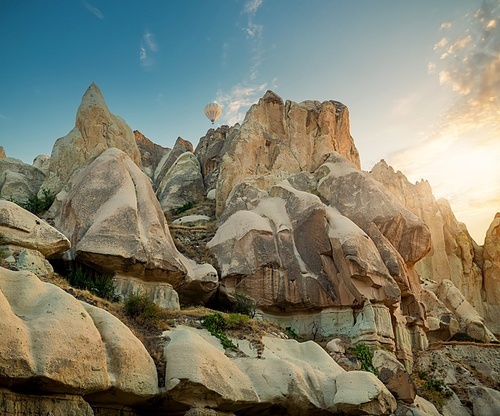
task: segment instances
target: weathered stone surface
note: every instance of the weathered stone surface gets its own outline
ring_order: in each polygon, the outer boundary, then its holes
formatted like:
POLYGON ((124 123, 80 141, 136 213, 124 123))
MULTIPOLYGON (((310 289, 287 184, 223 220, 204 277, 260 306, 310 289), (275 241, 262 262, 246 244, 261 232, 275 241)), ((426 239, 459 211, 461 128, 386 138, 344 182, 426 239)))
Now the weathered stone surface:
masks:
POLYGON ((12 158, 0 158, 0 198, 7 199, 12 199, 20 202, 24 202, 36 195, 46 176, 43 171, 33 166, 24 163, 20 160, 12 158))
POLYGON ((159 162, 154 173, 153 184, 154 189, 156 190, 160 184, 166 174, 181 154, 188 152, 193 153, 193 145, 188 141, 178 137, 175 144, 173 148, 165 153, 162 158, 159 162))
POLYGON ((480 250, 468 233, 465 226, 457 221, 448 202, 444 198, 436 201, 428 181, 421 181, 412 185, 400 171, 396 172, 383 160, 374 166, 370 174, 374 178, 393 194, 395 198, 409 210, 423 221, 429 228, 431 236, 431 248, 428 254, 414 265, 416 272, 423 278, 439 282, 446 279, 451 280, 478 312, 480 315, 484 316, 484 310, 482 296, 483 277, 481 271, 482 262, 480 257, 480 250))
POLYGON ((390 414, 396 410, 397 406, 396 400, 378 378, 371 373, 363 371, 352 371, 340 374, 336 378, 336 385, 337 391, 335 395, 334 402, 338 409, 346 414, 353 415, 367 414, 368 415, 385 415, 390 414))
POLYGON ((251 107, 238 131, 224 147, 225 151, 220 162, 220 170, 217 186, 217 200, 216 215, 220 216, 226 204, 226 200, 233 187, 240 182, 254 180, 261 189, 267 189, 286 178, 291 174, 303 171, 312 172, 318 168, 332 151, 337 151, 353 162, 358 167, 360 166, 358 152, 350 134, 349 120, 347 107, 336 101, 326 101, 322 103, 316 101, 305 101, 299 104, 289 101, 285 102, 274 93, 269 90, 259 102, 251 107))
POLYGON ((53 273, 53 268, 51 265, 39 251, 23 248, 16 250, 12 250, 13 254, 16 258, 15 268, 18 270, 24 270, 29 271, 35 274, 40 277, 46 277, 53 273))
POLYGON ((240 125, 236 124, 235 126, 229 127, 226 125, 221 126, 215 130, 211 129, 201 138, 194 152, 200 163, 202 174, 204 179, 204 183, 207 190, 215 190, 220 170, 220 164, 226 149, 240 129, 240 125))
POLYGON ((46 257, 55 257, 61 254, 70 248, 70 243, 64 235, 33 214, 13 203, 5 200, 0 200, 0 245, 12 245, 26 248, 36 250, 46 257))
POLYGON ((476 386, 469 388, 469 396, 472 403, 473 411, 473 416, 487 416, 496 415, 500 414, 500 391, 485 387, 476 386))
POLYGON ((142 401, 157 393, 157 375, 153 361, 141 343, 124 324, 107 312, 78 301, 56 286, 41 282, 34 274, 23 271, 10 271, 0 267, 0 307, 2 319, 0 323, 0 384, 10 388, 20 388, 53 393, 82 394, 93 394, 100 392, 103 397, 119 397, 119 401, 126 403, 142 401))
POLYGON ((413 403, 417 392, 415 384, 402 363, 401 363, 391 354, 383 350, 375 350, 373 354, 373 358, 372 362, 373 366, 378 372, 378 377, 395 397, 408 403, 413 403))
POLYGON ((73 176, 65 191, 59 194, 55 205, 55 226, 63 232, 72 242, 73 255, 85 262, 104 271, 151 281, 163 281, 175 286, 182 282, 187 272, 175 247, 159 204, 154 195, 150 182, 146 176, 125 153, 117 149, 108 149, 89 165, 73 176))
POLYGON ((429 342, 444 341, 451 339, 459 330, 459 323, 454 313, 448 309, 444 303, 439 300, 435 293, 427 288, 427 286, 431 286, 435 291, 436 285, 429 282, 426 283, 421 293, 421 299, 426 307, 428 331, 426 334, 429 342))
POLYGON ((496 337, 491 332, 486 326, 483 319, 469 302, 465 298, 463 294, 458 290, 450 280, 444 280, 435 287, 436 296, 442 301, 447 308, 455 314, 459 322, 460 330, 473 338, 483 342, 490 342, 497 341, 496 337))
POLYGON ((0 388, 0 414, 12 416, 36 416, 40 415, 63 416, 94 416, 94 412, 90 406, 82 397, 77 395, 55 394, 48 395, 30 394, 24 394, 0 388))
POLYGON ((156 193, 157 197, 164 212, 170 212, 189 204, 194 204, 205 199, 206 192, 198 160, 194 154, 190 152, 186 152, 181 154, 167 172, 166 172, 158 186, 156 193))
POLYGON ((483 264, 485 307, 485 321, 487 326, 496 334, 500 334, 500 244, 500 213, 497 213, 493 221, 487 231, 483 250, 484 266, 483 264))
POLYGON ((3 146, 0 146, 0 159, 2 159, 6 157, 6 154, 4 149, 3 146))
POLYGON ((180 310, 179 297, 177 293, 169 283, 159 282, 147 282, 127 277, 114 276, 113 281, 115 289, 115 293, 123 300, 131 296, 139 294, 144 294, 157 305, 164 309, 171 310, 180 310))
POLYGON ((305 343, 268 337, 263 338, 264 350, 260 359, 256 357, 248 342, 243 340, 236 341, 246 356, 231 358, 224 354, 223 349, 218 339, 210 335, 204 330, 180 326, 166 333, 165 355, 167 360, 166 379, 166 386, 169 396, 175 400, 194 407, 228 408, 229 402, 234 408, 263 411, 270 408, 286 410, 288 415, 298 415, 309 414, 323 410, 334 413, 336 408, 333 402, 336 391, 335 377, 345 372, 318 345, 312 342, 305 343))
POLYGON ((133 131, 135 138, 135 140, 139 150, 141 158, 141 166, 144 173, 153 181, 155 172, 160 162, 165 155, 169 153, 171 149, 165 148, 164 147, 154 143, 140 132, 141 131, 135 130, 133 131))
POLYGON ((46 155, 39 155, 34 158, 32 166, 40 170, 45 174, 43 175, 47 175, 49 170, 50 164, 50 157, 46 155))
POLYGON ((67 135, 57 140, 52 149, 49 172, 42 186, 54 193, 58 193, 69 180, 75 171, 87 165, 108 148, 117 148, 128 154, 137 166, 141 166, 141 157, 132 130, 123 120, 110 112, 98 87, 94 83, 89 86, 83 97, 77 112, 75 126, 67 135))

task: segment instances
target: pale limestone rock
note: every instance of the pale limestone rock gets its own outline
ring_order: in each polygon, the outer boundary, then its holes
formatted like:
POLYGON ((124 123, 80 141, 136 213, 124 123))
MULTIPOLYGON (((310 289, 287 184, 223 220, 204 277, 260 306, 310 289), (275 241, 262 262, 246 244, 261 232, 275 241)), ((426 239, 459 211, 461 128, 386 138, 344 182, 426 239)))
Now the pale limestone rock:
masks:
POLYGON ((25 270, 31 272, 40 277, 45 277, 51 275, 54 271, 51 265, 39 251, 24 248, 19 251, 18 257, 16 262, 16 266, 17 270, 25 270))
POLYGON ((345 353, 345 348, 341 339, 340 338, 336 338, 331 340, 327 343, 325 348, 330 352, 334 353, 338 353, 342 354, 345 353))
POLYGON ((436 200, 433 195, 431 187, 427 181, 421 181, 412 185, 400 171, 396 172, 382 160, 374 166, 370 174, 396 197, 400 203, 417 216, 429 227, 432 242, 430 252, 415 265, 415 269, 420 276, 425 279, 431 279, 439 282, 445 279, 451 280, 464 295, 467 300, 474 306, 480 315, 484 317, 484 310, 482 296, 482 280, 480 250, 468 233, 465 225, 458 222, 455 217, 448 202, 444 199, 436 200))
POLYGON ((172 222, 172 224, 176 225, 191 224, 191 225, 199 223, 201 224, 210 221, 210 217, 206 215, 189 215, 177 219, 172 222))
POLYGON ((12 199, 19 202, 26 202, 37 194, 46 176, 43 171, 33 166, 24 163, 20 160, 12 158, 2 158, 0 161, 0 198, 7 199, 12 199))
POLYGON ((186 270, 175 247, 163 214, 147 177, 124 152, 117 149, 108 149, 90 164, 72 177, 65 190, 59 194, 55 204, 55 226, 65 234, 72 242, 73 255, 101 270, 148 281, 166 282, 176 286, 184 280, 186 270))
POLYGON ((267 189, 294 173, 303 171, 312 172, 318 168, 332 151, 337 151, 353 162, 358 168, 360 165, 358 152, 350 135, 348 111, 343 104, 333 101, 306 101, 299 104, 289 101, 285 102, 274 93, 269 90, 259 102, 251 107, 237 133, 227 138, 223 148, 224 152, 220 161, 217 185, 216 215, 220 216, 226 204, 226 200, 234 186, 243 181, 254 181, 260 189, 267 189))
POLYGON ((390 414, 396 410, 397 406, 396 400, 378 378, 371 373, 363 371, 352 371, 340 374, 336 378, 336 385, 337 391, 335 395, 334 402, 339 410, 347 414, 358 415, 362 414, 375 415, 385 415, 390 414))
POLYGON ((252 403, 258 400, 256 392, 247 376, 225 355, 218 339, 209 335, 206 330, 195 330, 189 327, 177 326, 175 329, 164 334, 168 338, 165 344, 164 353, 167 362, 165 380, 166 392, 176 401, 200 407, 209 406, 213 407, 222 403, 252 403))
POLYGON ((416 395, 416 386, 412 379, 406 370, 403 364, 396 359, 395 356, 383 350, 375 350, 373 354, 373 358, 372 362, 373 366, 377 371, 378 377, 393 395, 397 399, 402 400, 408 403, 413 403, 416 395))
POLYGON ((205 406, 227 408, 229 403, 241 409, 262 409, 271 408, 286 409, 287 414, 296 416, 321 411, 337 412, 333 401, 336 393, 335 378, 344 372, 323 349, 313 342, 299 343, 293 340, 286 340, 263 336, 264 349, 260 359, 254 356, 248 341, 235 340, 242 350, 247 352, 246 356, 230 358, 225 354, 219 340, 203 330, 180 326, 166 333, 165 356, 167 361, 166 378, 166 386, 169 396, 176 400, 193 407, 201 407, 205 406))
POLYGON ((186 152, 180 155, 165 174, 158 185, 156 192, 157 197, 164 212, 171 212, 188 204, 194 204, 201 201, 205 198, 206 191, 204 185, 199 163, 197 157, 191 152, 186 152))
POLYGON ((40 170, 45 174, 43 175, 47 175, 49 170, 50 164, 50 157, 46 155, 39 155, 34 158, 32 165, 36 168, 40 170))
POLYGON ((107 391, 90 396, 88 400, 97 401, 112 402, 129 405, 149 399, 158 393, 158 381, 156 368, 153 360, 143 345, 122 322, 108 312, 104 310, 82 302, 82 306, 92 319, 100 335, 107 357, 107 369, 112 387, 111 391, 107 391))
POLYGON ((484 292, 485 300, 484 304, 486 309, 485 318, 486 325, 496 334, 500 334, 500 244, 500 213, 497 213, 493 221, 487 231, 483 251, 484 264, 483 268, 484 280, 484 292))
POLYGON ((66 237, 58 231, 36 216, 13 203, 5 200, 0 200, 0 245, 12 245, 22 247, 39 251, 44 257, 55 257, 61 254, 70 248, 70 243, 66 237))
POLYGON ((497 341, 496 337, 491 332, 486 326, 483 319, 469 302, 465 298, 463 294, 454 285, 450 280, 444 280, 435 287, 435 293, 438 299, 442 301, 447 308, 455 314, 459 322, 460 330, 464 332, 472 338, 485 342, 490 342, 497 341))
POLYGON ((473 416, 491 416, 500 414, 500 392, 496 390, 487 387, 477 386, 469 387, 469 398, 472 403, 473 411, 473 416))
POLYGON ((0 267, 0 309, 2 318, 0 322, 0 377, 3 385, 21 387, 25 389, 36 388, 46 392, 93 395, 94 399, 118 397, 123 404, 142 401, 158 393, 156 368, 151 358, 141 343, 124 324, 107 312, 81 302, 54 285, 41 282, 34 274, 23 271, 14 272, 0 267))
POLYGON ((159 162, 155 170, 153 180, 153 186, 155 190, 157 190, 161 182, 166 174, 170 169, 177 159, 184 153, 188 152, 193 153, 193 145, 188 141, 178 137, 175 144, 173 148, 165 153, 159 162))
POLYGON ((0 159, 2 159, 6 158, 6 156, 4 148, 1 145, 0 148, 0 159))
POLYGON ((113 282, 116 294, 123 299, 126 299, 132 296, 140 294, 147 295, 150 300, 163 309, 172 310, 180 310, 179 297, 177 293, 170 284, 159 282, 146 282, 128 277, 114 276, 113 278, 113 282))
POLYGON ((441 416, 441 415, 434 405, 430 402, 422 397, 417 395, 415 398, 414 403, 415 407, 425 413, 424 414, 424 415, 431 416, 441 416))
POLYGON ((141 166, 141 157, 132 131, 125 121, 110 112, 98 87, 94 83, 89 86, 83 97, 77 112, 75 126, 67 135, 57 140, 52 149, 49 172, 42 186, 54 193, 58 193, 70 179, 74 172, 90 163, 108 148, 118 148, 127 154, 137 166, 141 166))
POLYGON ((77 395, 57 394, 44 395, 36 394, 25 394, 0 388, 0 409, 2 415, 25 416, 45 415, 58 416, 94 416, 94 412, 91 407, 82 397, 77 395))
POLYGON ((430 342, 441 341, 446 341, 452 338, 459 330, 459 323, 453 312, 452 312, 446 307, 444 303, 439 300, 435 293, 427 288, 429 286, 435 290, 436 285, 427 282, 424 286, 421 292, 421 300, 426 305, 427 321, 428 328, 427 337, 430 342))
POLYGON ((446 400, 441 409, 442 416, 471 416, 470 412, 461 402, 457 395, 454 392, 453 395, 446 400))

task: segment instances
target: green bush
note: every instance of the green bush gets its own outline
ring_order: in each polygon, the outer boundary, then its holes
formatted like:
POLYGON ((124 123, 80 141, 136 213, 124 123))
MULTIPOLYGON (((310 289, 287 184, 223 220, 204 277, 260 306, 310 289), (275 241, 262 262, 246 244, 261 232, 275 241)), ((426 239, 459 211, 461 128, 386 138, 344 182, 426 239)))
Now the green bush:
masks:
POLYGON ((250 317, 247 315, 239 313, 230 313, 226 319, 225 317, 226 324, 226 328, 229 329, 237 329, 241 327, 241 325, 249 321, 250 317))
POLYGON ((229 339, 225 333, 225 331, 228 327, 226 319, 221 313, 217 312, 206 316, 202 319, 202 325, 214 336, 218 338, 221 342, 222 346, 226 349, 237 349, 233 342, 229 339))
POLYGON ((373 357, 373 353, 367 345, 363 343, 360 343, 355 346, 354 353, 355 357, 361 362, 362 369, 377 375, 377 372, 372 363, 373 357))
POLYGON ((255 317, 256 312, 257 308, 255 303, 252 298, 241 292, 235 292, 234 295, 235 303, 233 307, 234 312, 242 314, 247 315, 252 318, 255 317))
POLYGON ((113 284, 112 275, 100 272, 92 268, 81 263, 75 263, 71 268, 66 278, 71 285, 77 288, 87 290, 100 297, 112 301, 117 301, 113 284))
POLYGON ((187 202, 182 206, 178 208, 173 210, 173 215, 179 215, 185 212, 194 207, 194 203, 192 202, 187 202))
POLYGON ((147 321, 156 321, 162 317, 163 311, 160 307, 153 302, 146 294, 142 293, 137 293, 128 297, 125 302, 125 310, 128 316, 135 318, 139 317, 147 321))
POLYGON ((9 200, 13 202, 36 215, 38 215, 48 210, 53 203, 55 198, 55 195, 51 193, 49 189, 41 188, 42 196, 40 199, 37 194, 31 197, 26 201, 17 201, 13 199, 9 200))

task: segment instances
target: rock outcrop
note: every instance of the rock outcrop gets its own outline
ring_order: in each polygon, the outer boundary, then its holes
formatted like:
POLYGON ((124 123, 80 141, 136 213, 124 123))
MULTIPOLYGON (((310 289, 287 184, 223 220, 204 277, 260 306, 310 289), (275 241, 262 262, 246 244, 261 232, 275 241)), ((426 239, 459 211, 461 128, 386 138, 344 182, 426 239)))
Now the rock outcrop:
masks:
POLYGON ((37 194, 45 178, 44 172, 36 167, 24 163, 20 160, 12 158, 0 158, 0 198, 5 199, 10 199, 21 202, 26 202, 37 194))
POLYGON ((164 177, 178 158, 184 153, 189 152, 193 153, 193 145, 188 141, 178 137, 175 143, 173 148, 165 153, 162 158, 159 162, 155 171, 153 181, 153 186, 155 190, 158 188, 164 177))
POLYGON ((85 93, 77 112, 75 126, 67 135, 57 140, 52 150, 49 172, 43 184, 44 188, 48 189, 53 193, 58 193, 70 179, 74 172, 87 165, 108 148, 118 148, 127 154, 137 166, 141 167, 141 156, 135 140, 134 134, 125 121, 110 112, 98 87, 93 82, 85 93))
POLYGON ((484 266, 483 264, 484 288, 484 297, 485 316, 486 325, 496 334, 500 334, 500 244, 500 213, 497 213, 493 221, 487 231, 483 250, 484 266))
POLYGON ((67 256, 68 260, 78 259, 102 271, 124 278, 136 279, 146 282, 170 283, 176 289, 188 291, 200 286, 210 291, 216 290, 217 282, 217 274, 211 265, 211 272, 198 275, 193 263, 180 254, 175 247, 162 211, 147 177, 127 155, 118 149, 113 148, 105 151, 89 165, 82 169, 71 178, 64 191, 59 194, 53 209, 55 227, 63 232, 73 244, 67 256))
POLYGON ((6 388, 35 392, 81 395, 94 395, 98 397, 119 397, 122 403, 131 404, 146 400, 158 392, 156 369, 152 359, 138 339, 116 318, 107 312, 79 301, 52 284, 41 282, 33 273, 22 271, 11 271, 0 267, 0 308, 2 315, 0 325, 2 336, 0 342, 0 383, 6 388))
POLYGON ((154 143, 140 132, 138 130, 134 130, 135 140, 139 150, 141 158, 141 166, 143 171, 150 179, 152 182, 154 179, 154 174, 160 162, 164 156, 170 152, 170 149, 164 147, 154 143))
POLYGON ((350 133, 349 119, 347 107, 336 101, 326 101, 322 103, 316 101, 305 101, 299 104, 289 101, 284 102, 280 97, 269 90, 259 102, 251 107, 237 133, 229 136, 232 140, 224 148, 225 152, 222 157, 216 193, 216 215, 220 215, 226 205, 226 201, 231 191, 238 183, 251 180, 260 188, 267 189, 294 173, 303 171, 313 172, 323 163, 332 151, 337 151, 360 168, 359 156, 350 133))
POLYGON ((0 159, 2 159, 6 157, 6 154, 4 149, 1 145, 0 148, 0 159))

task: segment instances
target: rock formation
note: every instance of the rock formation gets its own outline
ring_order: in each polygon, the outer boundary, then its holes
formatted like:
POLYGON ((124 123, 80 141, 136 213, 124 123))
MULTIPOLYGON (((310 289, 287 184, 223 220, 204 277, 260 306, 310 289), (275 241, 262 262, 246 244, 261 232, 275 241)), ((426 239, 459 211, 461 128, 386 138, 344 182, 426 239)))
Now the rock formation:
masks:
POLYGON ((153 184, 155 191, 159 186, 164 177, 175 162, 179 156, 186 152, 193 152, 193 146, 190 142, 178 137, 175 144, 173 148, 165 153, 162 158, 159 162, 155 170, 153 180, 153 184))
POLYGON ((108 148, 117 148, 127 153, 137 166, 141 167, 141 156, 135 140, 134 134, 125 121, 110 112, 98 87, 93 82, 85 93, 77 112, 75 126, 67 135, 57 140, 52 150, 49 172, 42 186, 54 193, 58 193, 69 180, 75 171, 87 165, 108 148))
POLYGON ((158 166, 164 155, 169 153, 170 149, 165 148, 159 145, 154 143, 140 132, 138 130, 134 130, 135 140, 139 150, 141 158, 141 164, 143 172, 153 181, 155 172, 158 166))
POLYGON ((497 213, 493 221, 487 231, 483 251, 483 255, 484 263, 483 267, 484 285, 484 302, 485 312, 484 316, 488 327, 496 334, 500 334, 500 244, 500 213, 497 213))
POLYGON ((312 172, 320 166, 332 151, 337 151, 359 167, 359 156, 350 133, 348 110, 343 104, 332 101, 319 102, 315 101, 306 101, 299 104, 289 101, 284 102, 280 97, 269 90, 259 102, 250 108, 237 134, 227 136, 232 140, 224 148, 217 185, 217 215, 221 214, 226 204, 226 200, 232 190, 239 182, 252 180, 261 188, 268 188, 284 179, 291 174, 303 171, 312 172))
POLYGON ((2 159, 6 157, 6 154, 4 149, 1 145, 0 148, 0 159, 2 159))
POLYGON ((21 202, 26 202, 37 194, 45 178, 44 172, 39 168, 24 163, 20 160, 12 158, 0 158, 0 198, 6 199, 10 199, 21 202))

